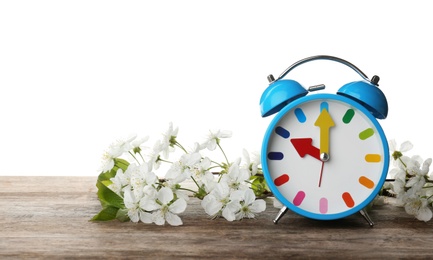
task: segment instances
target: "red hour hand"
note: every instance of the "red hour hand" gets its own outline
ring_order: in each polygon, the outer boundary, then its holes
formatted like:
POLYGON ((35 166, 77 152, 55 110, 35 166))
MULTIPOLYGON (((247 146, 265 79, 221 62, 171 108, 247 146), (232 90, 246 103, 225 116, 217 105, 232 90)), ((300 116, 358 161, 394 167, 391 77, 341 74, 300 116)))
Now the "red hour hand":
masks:
POLYGON ((320 158, 320 149, 312 145, 312 138, 292 138, 290 140, 294 147, 302 159, 307 154, 318 160, 322 160, 320 158))

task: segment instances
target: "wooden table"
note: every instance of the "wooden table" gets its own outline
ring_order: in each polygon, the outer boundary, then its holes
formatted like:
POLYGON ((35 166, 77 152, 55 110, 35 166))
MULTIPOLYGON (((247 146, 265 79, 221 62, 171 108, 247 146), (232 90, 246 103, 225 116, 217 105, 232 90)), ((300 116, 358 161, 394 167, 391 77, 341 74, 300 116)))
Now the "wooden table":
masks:
POLYGON ((406 214, 403 209, 390 205, 378 206, 369 214, 376 224, 372 229, 359 213, 343 219, 323 222, 305 218, 289 212, 275 225, 272 221, 279 210, 268 203, 266 212, 259 214, 256 219, 229 222, 223 219, 212 220, 204 213, 199 200, 192 198, 185 212, 180 215, 185 225, 177 227, 138 223, 112 221, 108 222, 94 222, 88 221, 102 209, 96 195, 96 177, 0 177, 0 259, 43 258, 105 258, 187 259, 194 258, 238 259, 323 258, 366 258, 370 259, 421 258, 433 258, 433 222, 421 222, 406 214))

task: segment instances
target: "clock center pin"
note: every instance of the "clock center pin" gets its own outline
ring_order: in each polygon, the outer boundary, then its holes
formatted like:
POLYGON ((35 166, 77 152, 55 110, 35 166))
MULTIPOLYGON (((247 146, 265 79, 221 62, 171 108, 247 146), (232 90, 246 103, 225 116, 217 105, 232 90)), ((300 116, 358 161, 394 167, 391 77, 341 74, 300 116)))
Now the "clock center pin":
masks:
POLYGON ((330 158, 329 154, 327 153, 321 153, 320 156, 320 160, 323 162, 325 162, 329 160, 330 158))

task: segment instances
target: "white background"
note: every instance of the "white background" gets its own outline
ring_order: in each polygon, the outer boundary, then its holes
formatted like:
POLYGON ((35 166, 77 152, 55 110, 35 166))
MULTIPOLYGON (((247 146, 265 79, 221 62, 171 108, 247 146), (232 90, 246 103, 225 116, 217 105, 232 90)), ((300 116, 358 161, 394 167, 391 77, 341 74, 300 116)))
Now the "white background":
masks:
MULTIPOLYGON (((242 149, 259 152, 264 132, 271 118, 260 118, 259 99, 268 84, 266 76, 271 73, 277 76, 293 63, 306 57, 321 54, 333 55, 350 61, 370 77, 376 74, 381 77, 380 87, 388 98, 389 112, 387 119, 380 121, 388 138, 400 142, 410 140, 415 146, 413 152, 425 158, 433 156, 431 119, 432 111, 431 84, 433 38, 431 34, 433 19, 429 1, 193 1, 189 0, 175 1, 16 1, 0 1, 0 175, 72 175, 97 176, 101 155, 111 142, 134 133, 156 139, 167 129, 169 122, 179 127, 178 140, 187 146, 206 137, 209 129, 225 129, 233 131, 233 137, 222 144, 231 159, 241 156, 242 149)), ((305 64, 287 76, 306 86, 324 83, 328 86, 325 92, 334 93, 345 83, 361 79, 358 74, 338 63, 317 61, 305 64)))

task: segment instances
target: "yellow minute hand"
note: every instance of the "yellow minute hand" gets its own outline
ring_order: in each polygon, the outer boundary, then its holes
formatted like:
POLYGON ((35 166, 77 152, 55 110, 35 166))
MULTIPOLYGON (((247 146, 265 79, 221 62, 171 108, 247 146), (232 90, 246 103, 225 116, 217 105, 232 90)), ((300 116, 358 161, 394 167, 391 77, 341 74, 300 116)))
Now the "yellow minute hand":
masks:
MULTIPOLYGON (((335 124, 326 108, 323 108, 314 125, 320 127, 320 150, 321 158, 323 154, 325 158, 329 158, 329 128, 334 126, 335 124)), ((322 160, 326 160, 328 159, 324 159, 322 160)))

